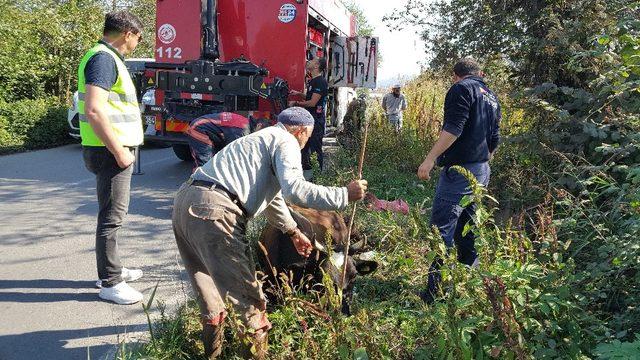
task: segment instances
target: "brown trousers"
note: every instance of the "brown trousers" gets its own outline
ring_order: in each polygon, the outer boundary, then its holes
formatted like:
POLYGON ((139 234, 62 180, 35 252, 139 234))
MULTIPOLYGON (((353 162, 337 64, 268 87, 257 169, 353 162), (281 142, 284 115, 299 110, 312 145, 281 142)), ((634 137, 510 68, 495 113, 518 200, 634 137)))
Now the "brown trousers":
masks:
POLYGON ((197 297, 203 319, 203 325, 221 325, 226 315, 226 303, 232 304, 234 310, 248 329, 268 331, 271 327, 266 315, 266 302, 257 278, 249 244, 246 238, 247 219, 240 208, 225 194, 219 190, 191 185, 191 181, 187 181, 179 190, 175 199, 172 219, 174 233, 179 251, 197 297))

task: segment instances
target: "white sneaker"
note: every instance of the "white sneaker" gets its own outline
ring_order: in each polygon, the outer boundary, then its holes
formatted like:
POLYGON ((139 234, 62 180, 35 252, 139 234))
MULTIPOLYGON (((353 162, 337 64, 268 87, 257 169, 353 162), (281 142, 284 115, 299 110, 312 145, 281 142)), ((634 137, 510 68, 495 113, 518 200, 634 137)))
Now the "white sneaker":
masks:
MULTIPOLYGON (((138 269, 128 269, 123 267, 122 270, 121 276, 123 281, 130 282, 136 281, 136 280, 140 279, 143 275, 143 274, 142 270, 138 269)), ((102 281, 104 280, 97 280, 95 285, 98 289, 102 288, 102 281)))
POLYGON ((143 294, 137 291, 131 287, 124 281, 123 281, 112 287, 108 288, 106 287, 102 288, 99 294, 99 297, 105 300, 114 302, 117 304, 124 305, 133 304, 139 302, 143 299, 143 294))

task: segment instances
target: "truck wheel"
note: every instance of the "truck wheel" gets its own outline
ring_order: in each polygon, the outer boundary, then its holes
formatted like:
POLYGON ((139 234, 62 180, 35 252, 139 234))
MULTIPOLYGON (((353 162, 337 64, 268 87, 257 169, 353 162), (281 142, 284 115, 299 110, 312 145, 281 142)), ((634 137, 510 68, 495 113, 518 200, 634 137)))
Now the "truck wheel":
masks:
POLYGON ((173 144, 172 147, 175 154, 180 160, 185 161, 193 161, 189 145, 179 144, 173 144))

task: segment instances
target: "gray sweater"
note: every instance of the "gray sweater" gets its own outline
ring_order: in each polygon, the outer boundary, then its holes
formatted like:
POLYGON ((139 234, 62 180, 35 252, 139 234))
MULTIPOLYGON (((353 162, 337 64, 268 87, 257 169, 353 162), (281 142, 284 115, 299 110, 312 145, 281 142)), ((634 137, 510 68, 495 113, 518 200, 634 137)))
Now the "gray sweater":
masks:
POLYGON ((266 128, 232 142, 219 152, 208 162, 197 169, 191 177, 195 180, 212 181, 220 184, 237 196, 250 217, 254 217, 264 212, 269 223, 284 232, 291 230, 297 226, 288 209, 285 202, 303 207, 325 210, 342 210, 348 206, 348 195, 346 187, 324 187, 306 181, 303 176, 300 147, 295 137, 289 133, 283 125, 278 123, 274 126, 266 128))
POLYGON ((388 93, 383 97, 382 106, 385 111, 387 115, 401 114, 407 107, 407 102, 405 97, 402 93, 396 98, 393 93, 388 93))

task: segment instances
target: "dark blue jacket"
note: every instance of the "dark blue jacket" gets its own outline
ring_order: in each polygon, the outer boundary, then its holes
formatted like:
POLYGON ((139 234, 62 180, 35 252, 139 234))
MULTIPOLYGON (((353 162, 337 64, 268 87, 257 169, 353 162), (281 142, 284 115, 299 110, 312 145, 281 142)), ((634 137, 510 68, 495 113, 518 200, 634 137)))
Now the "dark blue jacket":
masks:
POLYGON ((497 97, 486 85, 481 77, 471 76, 460 81, 452 86, 447 93, 445 101, 445 111, 443 129, 459 138, 438 158, 438 165, 443 166, 461 165, 471 163, 485 162, 489 160, 489 156, 497 147, 500 140, 499 129, 501 114, 500 104, 497 97))

